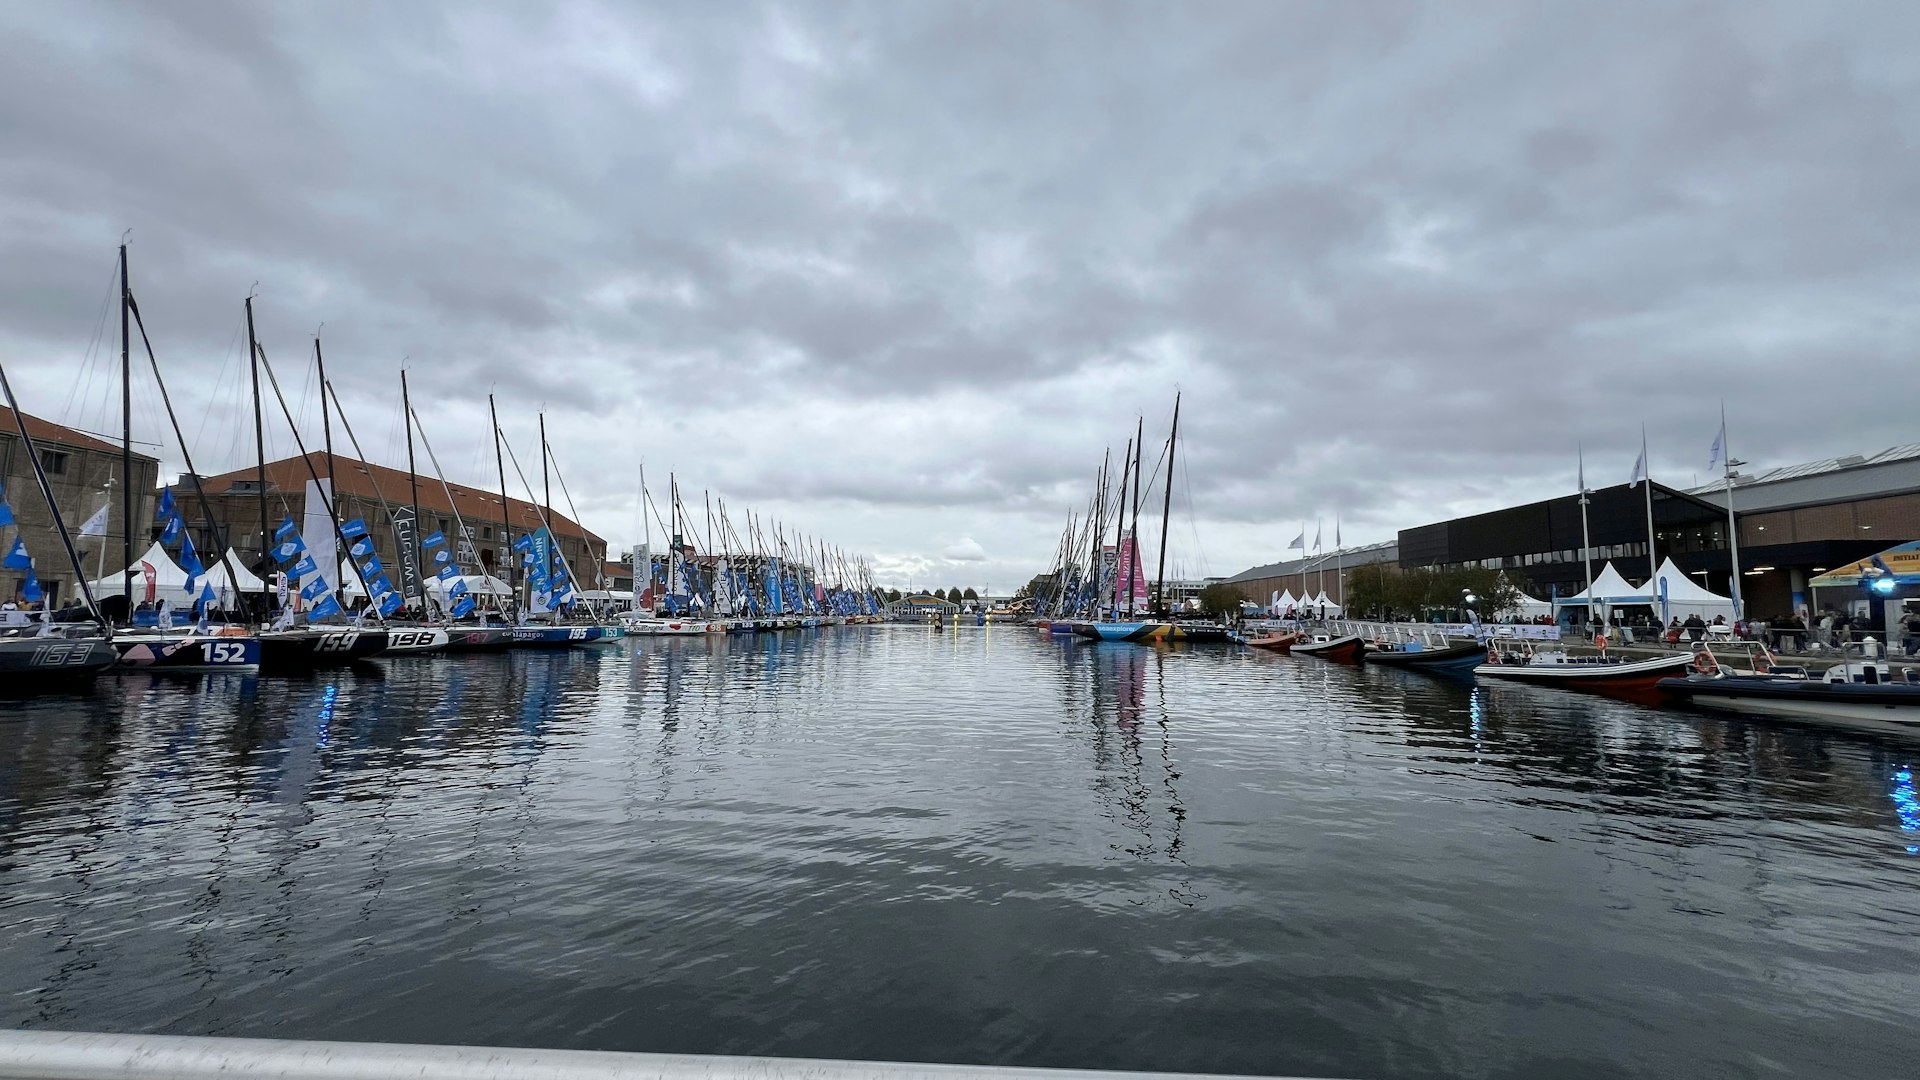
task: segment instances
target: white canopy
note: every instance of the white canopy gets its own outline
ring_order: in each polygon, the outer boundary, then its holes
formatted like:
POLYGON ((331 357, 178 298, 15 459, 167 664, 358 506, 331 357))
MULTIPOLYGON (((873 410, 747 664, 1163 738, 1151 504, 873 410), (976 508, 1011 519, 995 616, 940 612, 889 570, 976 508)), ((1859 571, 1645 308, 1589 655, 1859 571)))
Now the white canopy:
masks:
MULTIPOLYGON (((477 596, 490 596, 509 597, 513 595, 513 589, 506 581, 486 575, 464 575, 459 578, 466 586, 470 594, 477 596)), ((430 577, 426 584, 428 595, 434 600, 443 602, 447 600, 448 583, 430 577)))
POLYGON ((1552 615, 1553 605, 1546 601, 1537 599, 1522 592, 1518 596, 1514 602, 1497 614, 1502 615, 1510 614, 1529 618, 1541 615, 1552 615))
POLYGON ((1277 602, 1279 612, 1284 614, 1289 608, 1298 607, 1301 602, 1288 589, 1282 592, 1277 602))
POLYGON ((1317 597, 1307 603, 1316 609, 1324 609, 1327 615, 1338 616, 1344 612, 1342 606, 1332 601, 1323 589, 1317 597))
POLYGON ((1591 588, 1573 596, 1559 598, 1560 607, 1572 607, 1586 606, 1589 602, 1589 593, 1593 603, 1613 605, 1628 604, 1645 604, 1653 602, 1644 589, 1631 585, 1609 561, 1594 579, 1591 588))
POLYGON ((233 566, 239 592, 256 593, 268 591, 269 586, 262 579, 250 571, 235 550, 230 547, 225 562, 216 561, 209 565, 205 580, 218 594, 229 587, 226 567, 229 562, 233 566))
MULTIPOLYGON (((187 574, 173 560, 162 545, 156 542, 133 563, 133 596, 135 604, 146 599, 146 569, 151 568, 154 574, 154 595, 156 599, 166 599, 177 607, 183 598, 187 574)), ((116 572, 87 583, 97 597, 125 594, 124 573, 116 572)))
POLYGON ((1723 616, 1730 622, 1735 619, 1732 599, 1714 593, 1697 583, 1695 579, 1681 571, 1669 558, 1662 563, 1645 591, 1650 594, 1649 602, 1659 611, 1659 581, 1664 578, 1667 586, 1667 618, 1684 618, 1696 614, 1710 622, 1716 615, 1723 616))

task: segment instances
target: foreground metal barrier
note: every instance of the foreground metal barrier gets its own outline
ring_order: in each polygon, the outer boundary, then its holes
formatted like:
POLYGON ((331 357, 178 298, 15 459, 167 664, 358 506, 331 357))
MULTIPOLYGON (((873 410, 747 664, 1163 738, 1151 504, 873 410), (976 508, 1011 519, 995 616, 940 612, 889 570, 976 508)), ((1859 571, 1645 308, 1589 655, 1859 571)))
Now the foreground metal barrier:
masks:
POLYGON ((610 1080, 615 1077, 654 1080, 1196 1080, 1201 1074, 1137 1073, 805 1059, 734 1057, 407 1044, 390 1044, 36 1031, 0 1031, 0 1079, 19 1080, 226 1080, 236 1077, 270 1077, 279 1080, 496 1080, 610 1080))

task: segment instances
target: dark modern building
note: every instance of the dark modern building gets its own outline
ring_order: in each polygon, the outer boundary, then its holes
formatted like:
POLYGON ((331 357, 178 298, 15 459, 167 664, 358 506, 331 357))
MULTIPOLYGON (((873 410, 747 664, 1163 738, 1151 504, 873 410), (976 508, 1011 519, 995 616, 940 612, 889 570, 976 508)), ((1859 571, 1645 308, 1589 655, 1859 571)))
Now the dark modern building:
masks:
MULTIPOLYGON (((1864 455, 1828 459, 1754 473, 1735 472, 1732 496, 1737 524, 1742 597, 1746 612, 1763 617, 1808 605, 1807 580, 1820 573, 1920 536, 1920 444, 1864 455)), ((1400 566, 1483 567, 1505 570, 1520 586, 1541 599, 1578 593, 1586 585, 1579 495, 1568 496, 1400 531, 1398 550, 1400 566)), ((1729 594, 1732 569, 1724 484, 1681 490, 1654 483, 1652 504, 1654 556, 1668 559, 1715 593, 1729 594)), ((1587 521, 1594 572, 1610 560, 1629 581, 1643 582, 1649 574, 1647 506, 1644 489, 1620 485, 1588 493, 1587 521)))

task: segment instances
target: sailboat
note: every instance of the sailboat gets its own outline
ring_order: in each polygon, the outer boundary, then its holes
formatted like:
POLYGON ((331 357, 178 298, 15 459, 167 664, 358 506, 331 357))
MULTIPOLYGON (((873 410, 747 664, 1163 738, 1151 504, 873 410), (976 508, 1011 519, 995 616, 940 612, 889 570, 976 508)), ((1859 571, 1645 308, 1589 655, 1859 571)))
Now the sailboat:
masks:
MULTIPOLYGON (((329 624, 316 621, 345 615, 329 576, 339 572, 331 557, 317 560, 291 516, 270 532, 268 524, 264 418, 259 374, 264 371, 317 491, 327 491, 322 508, 338 550, 353 552, 367 531, 357 520, 351 530, 339 522, 329 488, 324 489, 270 364, 256 337, 251 295, 245 301, 253 392, 257 463, 257 493, 262 551, 270 560, 283 566, 287 590, 300 580, 299 597, 314 605, 305 612, 307 624, 294 626, 295 612, 287 607, 274 627, 261 633, 261 669, 267 672, 297 672, 344 665, 384 653, 390 643, 385 625, 329 624)), ((362 585, 370 598, 376 595, 363 578, 362 585)), ((362 573, 360 562, 350 560, 357 575, 362 573)))
MULTIPOLYGON (((1121 513, 1116 515, 1115 566, 1110 618, 1073 623, 1073 632, 1080 637, 1098 641, 1153 642, 1169 640, 1174 634, 1174 624, 1169 621, 1122 618, 1133 614, 1137 601, 1136 581, 1142 579, 1138 550, 1139 493, 1143 424, 1129 444, 1131 461, 1123 454, 1123 470, 1119 489, 1121 513), (1123 531, 1125 524, 1129 468, 1133 477, 1132 506, 1133 528, 1130 533, 1123 531)), ((1174 448, 1177 441, 1180 395, 1176 394, 1168 445, 1167 505, 1163 510, 1162 552, 1159 583, 1154 594, 1157 602, 1163 594, 1164 580, 1165 517, 1170 508, 1170 494, 1173 476, 1174 448)))
MULTIPOLYGON (((237 562, 230 547, 216 538, 215 549, 221 552, 214 567, 205 567, 193 545, 191 536, 169 491, 162 496, 159 506, 160 546, 178 545, 181 566, 188 572, 184 590, 187 609, 200 608, 199 621, 182 628, 159 624, 143 628, 132 625, 134 493, 130 483, 122 485, 123 555, 125 568, 119 576, 128 614, 128 627, 113 637, 117 671, 157 672, 256 671, 261 663, 261 641, 244 626, 212 626, 210 610, 224 592, 233 604, 241 603, 237 562), (217 575, 222 587, 213 587, 217 575)), ((118 252, 121 300, 122 476, 132 477, 132 390, 131 329, 137 325, 157 389, 189 474, 196 475, 191 456, 130 286, 126 245, 122 243, 118 252)), ((194 489, 205 521, 216 521, 204 493, 196 483, 194 489)))
MULTIPOLYGON (((54 500, 41 463, 41 455, 27 429, 24 417, 0 364, 0 383, 38 486, 50 512, 93 621, 85 624, 56 623, 50 610, 33 636, 0 637, 0 691, 25 692, 59 685, 85 683, 116 661, 111 629, 99 613, 70 536, 54 500)), ((39 589, 23 539, 17 537, 6 557, 9 567, 28 569, 29 594, 39 589), (15 558, 25 559, 25 567, 16 566, 15 558)), ((0 506, 6 521, 12 521, 12 512, 0 494, 0 506)))

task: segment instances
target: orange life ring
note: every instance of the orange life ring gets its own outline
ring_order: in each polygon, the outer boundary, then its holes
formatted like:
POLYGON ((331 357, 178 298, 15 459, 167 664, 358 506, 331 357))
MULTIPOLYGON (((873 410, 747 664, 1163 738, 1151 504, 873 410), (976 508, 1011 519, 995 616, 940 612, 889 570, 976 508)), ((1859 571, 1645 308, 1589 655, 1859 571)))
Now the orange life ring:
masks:
POLYGON ((1714 674, 1716 667, 1708 654, 1703 650, 1695 654, 1694 663, 1694 669, 1697 673, 1705 675, 1714 674))

